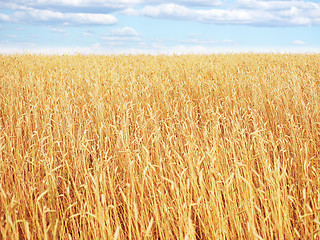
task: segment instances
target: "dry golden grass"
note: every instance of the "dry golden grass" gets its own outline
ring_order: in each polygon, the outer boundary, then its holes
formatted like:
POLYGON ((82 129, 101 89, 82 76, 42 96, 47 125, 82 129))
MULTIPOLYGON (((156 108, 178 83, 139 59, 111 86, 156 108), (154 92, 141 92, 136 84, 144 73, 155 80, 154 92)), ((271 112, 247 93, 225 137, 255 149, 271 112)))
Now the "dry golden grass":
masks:
POLYGON ((320 54, 227 54, 222 55, 150 56, 83 56, 0 55, 0 239, 320 239, 320 54))

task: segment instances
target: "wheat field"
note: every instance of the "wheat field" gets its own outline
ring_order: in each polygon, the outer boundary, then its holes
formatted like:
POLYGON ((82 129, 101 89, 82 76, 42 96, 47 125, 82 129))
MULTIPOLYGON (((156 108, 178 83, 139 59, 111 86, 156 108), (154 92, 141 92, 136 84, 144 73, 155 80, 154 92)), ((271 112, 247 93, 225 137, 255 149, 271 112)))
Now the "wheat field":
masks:
POLYGON ((237 54, 189 55, 126 55, 113 56, 85 55, 0 55, 0 239, 320 239, 320 54, 284 54, 243 53, 237 54))

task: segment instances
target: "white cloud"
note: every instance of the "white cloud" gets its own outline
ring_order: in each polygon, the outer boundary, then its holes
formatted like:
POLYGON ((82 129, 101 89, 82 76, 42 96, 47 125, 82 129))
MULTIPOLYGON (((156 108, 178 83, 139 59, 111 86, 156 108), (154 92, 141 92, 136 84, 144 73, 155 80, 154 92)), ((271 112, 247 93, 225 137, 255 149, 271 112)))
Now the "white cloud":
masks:
POLYGON ((304 41, 299 40, 295 40, 291 42, 293 43, 292 44, 296 45, 300 45, 301 46, 306 45, 304 41))
POLYGON ((66 33, 66 29, 62 28, 60 28, 52 27, 51 30, 51 32, 60 33, 66 33))
POLYGON ((125 36, 129 37, 132 36, 136 36, 140 35, 132 28, 128 27, 122 27, 124 28, 119 28, 113 29, 110 31, 110 35, 115 36, 125 36))
POLYGON ((19 36, 16 35, 8 34, 4 35, 9 38, 17 38, 19 36))
POLYGON ((134 37, 130 37, 112 36, 102 36, 101 39, 102 40, 105 42, 106 42, 111 45, 122 45, 126 44, 130 45, 134 44, 134 45, 138 44, 141 40, 140 38, 134 37))
POLYGON ((210 7, 214 6, 218 6, 222 5, 222 1, 220 0, 187 0, 179 0, 177 1, 160 1, 160 3, 164 3, 165 2, 170 3, 174 2, 182 5, 189 6, 200 6, 198 7, 205 6, 210 7))
MULTIPOLYGON (((218 47, 220 48, 206 46, 198 45, 191 46, 185 45, 176 45, 178 46, 168 47, 167 48, 160 50, 162 51, 158 53, 171 54, 179 54, 177 55, 184 54, 205 54, 218 53, 225 52, 223 53, 230 52, 236 52, 236 51, 235 49, 225 48, 218 47)), ((240 49, 237 51, 241 51, 240 49)))
POLYGON ((14 3, 16 2, 20 2, 18 1, 4 2, 0 0, 0 6, 2 9, 19 10, 33 10, 33 8, 31 7, 26 6, 26 2, 21 1, 20 3, 14 3))
POLYGON ((10 40, 4 40, 0 41, 0 53, 11 54, 15 53, 26 52, 26 49, 36 48, 36 44, 34 42, 26 41, 20 41, 16 42, 11 39, 10 40))
POLYGON ((132 8, 125 9, 122 13, 129 15, 145 16, 155 18, 166 18, 180 20, 185 20, 194 21, 212 24, 242 24, 260 26, 286 26, 307 25, 320 24, 320 4, 311 2, 299 1, 269 1, 247 0, 239 0, 237 7, 231 8, 221 8, 199 9, 190 8, 182 5, 171 3, 169 4, 151 5, 146 6, 140 9, 132 8))
POLYGON ((264 0, 238 0, 238 8, 240 8, 255 11, 261 11, 262 14, 267 13, 273 17, 274 21, 270 21, 271 25, 312 25, 314 24, 319 25, 320 13, 320 4, 309 1, 301 0, 270 0, 272 1, 264 0))
POLYGON ((6 41, 0 41, 0 53, 5 54, 25 53, 46 54, 77 54, 81 53, 88 54, 104 54, 102 55, 111 54, 155 54, 153 55, 161 54, 202 54, 219 53, 254 52, 269 52, 289 53, 298 52, 320 52, 320 49, 308 48, 305 47, 292 49, 292 46, 287 48, 271 49, 231 47, 217 47, 197 45, 192 46, 183 44, 171 46, 172 47, 161 44, 147 44, 143 42, 139 45, 140 47, 135 46, 135 47, 119 44, 115 47, 116 43, 112 44, 108 42, 104 44, 99 43, 95 43, 87 47, 82 46, 66 47, 53 48, 47 47, 40 47, 31 42, 22 42, 19 46, 14 45, 10 42, 5 40, 6 41))
POLYGON ((32 11, 18 11, 14 12, 12 18, 14 22, 47 22, 52 23, 50 22, 65 24, 65 25, 72 24, 89 24, 108 25, 117 24, 117 19, 113 16, 109 14, 101 14, 79 13, 64 13, 56 11, 46 10, 41 10, 35 9, 32 11))
POLYGON ((244 23, 250 23, 254 19, 261 18, 258 12, 248 11, 240 9, 231 9, 233 10, 225 9, 219 9, 199 10, 188 8, 187 7, 175 4, 162 4, 157 6, 147 6, 139 10, 135 9, 128 9, 124 11, 125 14, 132 15, 137 15, 150 17, 157 18, 168 18, 180 20, 184 20, 197 21, 207 23, 222 23, 226 24, 231 23, 237 24, 244 23))
POLYGON ((170 0, 71 0, 12 0, 8 3, 0 0, 0 8, 15 10, 14 14, 8 15, 0 13, 0 21, 5 22, 13 21, 28 22, 56 22, 64 24, 98 24, 105 25, 114 24, 118 21, 111 13, 116 12, 131 15, 144 16, 154 18, 166 18, 180 20, 186 20, 212 24, 241 24, 259 26, 286 26, 309 25, 320 25, 320 3, 303 0, 238 0, 232 4, 222 0, 178 0, 174 1, 170 0))
POLYGON ((180 42, 194 45, 214 45, 229 44, 233 44, 235 43, 231 40, 222 40, 206 39, 191 38, 186 40, 184 40, 180 42))
MULTIPOLYGON (((106 1, 100 0, 102 1, 93 0, 89 1, 85 0, 27 0, 29 1, 21 0, 11 0, 10 3, 0 2, 0 7, 4 8, 8 8, 14 10, 30 10, 34 8, 41 9, 53 9, 58 10, 69 9, 67 10, 75 9, 75 11, 79 11, 76 9, 83 9, 87 8, 89 10, 104 11, 109 8, 112 9, 125 7, 127 3, 124 1, 106 1)), ((131 1, 126 1, 129 2, 131 1)))
POLYGON ((155 49, 159 49, 157 50, 161 49, 165 49, 167 47, 165 45, 158 43, 152 43, 152 48, 155 49))
POLYGON ((215 40, 210 40, 194 39, 187 39, 189 40, 184 40, 180 42, 191 44, 195 44, 208 45, 213 45, 219 43, 215 40))
POLYGON ((144 15, 154 17, 158 17, 167 16, 177 18, 184 18, 193 17, 195 14, 194 10, 187 8, 187 7, 175 4, 162 4, 155 7, 151 6, 148 6, 142 9, 141 12, 144 15))
MULTIPOLYGON (((78 0, 66 1, 65 0, 55 1, 31 0, 27 1, 17 0, 13 0, 9 3, 3 2, 3 0, 0 0, 0 8, 5 9, 9 9, 14 11, 13 13, 8 15, 0 13, 0 21, 7 22, 17 22, 22 23, 29 22, 44 22, 42 23, 50 22, 59 23, 68 25, 69 24, 87 24, 108 25, 117 24, 117 19, 113 15, 104 13, 86 12, 78 11, 77 6, 81 6, 81 4, 88 4, 89 7, 92 2, 84 1, 76 1, 78 0), (59 3, 64 4, 70 4, 70 6, 74 6, 74 8, 64 8, 59 5, 53 5, 59 3), (59 10, 63 9, 63 11, 59 10)), ((86 6, 84 9, 87 10, 86 6)))
POLYGON ((97 53, 108 54, 151 54, 155 55, 160 54, 166 54, 170 55, 175 54, 208 54, 218 52, 216 53, 227 52, 235 52, 235 49, 223 48, 215 48, 198 45, 191 46, 187 45, 178 45, 170 47, 160 44, 147 44, 143 42, 139 45, 142 47, 130 47, 118 44, 116 49, 114 45, 108 43, 104 45, 102 44, 94 44, 91 49, 91 52, 97 53))
POLYGON ((98 14, 80 13, 68 13, 64 15, 66 15, 66 19, 70 19, 71 23, 72 22, 83 24, 100 24, 104 25, 115 24, 117 23, 117 19, 112 15, 108 14, 98 14))
POLYGON ((301 0, 270 0, 272 1, 264 0, 238 0, 238 7, 243 8, 253 9, 268 10, 285 10, 293 8, 304 9, 308 9, 313 10, 311 9, 319 8, 319 4, 307 1, 301 0))
POLYGON ((102 36, 101 39, 107 41, 121 41, 132 40, 135 38, 129 37, 114 36, 110 36, 106 35, 107 36, 102 36))
POLYGON ((3 22, 9 22, 11 20, 10 16, 9 16, 5 14, 0 13, 0 21, 3 22))
POLYGON ((165 3, 170 3, 175 2, 182 5, 189 6, 208 7, 217 6, 222 4, 222 0, 178 0, 174 1, 170 0, 89 0, 27 0, 29 1, 21 0, 11 0, 10 3, 1 3, 1 0, 0 1, 0 8, 7 8, 15 10, 30 10, 30 8, 45 9, 51 9, 56 10, 62 12, 75 12, 98 13, 108 13, 130 7, 135 7, 143 5, 151 5, 165 3))
POLYGON ((94 32, 90 30, 86 30, 88 31, 84 31, 82 34, 82 35, 87 36, 93 36, 94 34, 94 32))
MULTIPOLYGON (((91 1, 85 0, 33 0, 35 1, 30 1, 28 2, 33 2, 33 4, 48 5, 48 4, 63 5, 81 6, 94 5, 98 5, 115 4, 119 3, 120 4, 139 4, 144 2, 146 1, 138 0, 89 0, 91 1)), ((15 0, 15 2, 23 2, 23 0, 15 0)))
POLYGON ((133 28, 127 27, 122 27, 124 28, 119 28, 111 29, 108 34, 103 35, 101 38, 102 40, 109 41, 138 41, 140 40, 139 35, 133 28))
POLYGON ((103 35, 101 38, 101 40, 105 42, 108 46, 117 46, 132 45, 136 45, 140 44, 142 40, 141 39, 139 36, 139 35, 133 28, 127 27, 122 27, 124 28, 119 28, 111 29, 108 34, 103 35))

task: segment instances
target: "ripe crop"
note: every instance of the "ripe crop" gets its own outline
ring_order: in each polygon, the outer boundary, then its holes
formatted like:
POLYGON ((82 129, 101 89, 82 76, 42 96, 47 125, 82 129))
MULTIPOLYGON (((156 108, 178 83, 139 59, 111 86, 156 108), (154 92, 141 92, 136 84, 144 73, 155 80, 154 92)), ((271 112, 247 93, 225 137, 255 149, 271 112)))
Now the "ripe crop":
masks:
POLYGON ((320 239, 320 54, 244 54, 189 55, 173 56, 160 55, 114 56, 80 55, 68 56, 20 55, 0 55, 0 239, 320 239))

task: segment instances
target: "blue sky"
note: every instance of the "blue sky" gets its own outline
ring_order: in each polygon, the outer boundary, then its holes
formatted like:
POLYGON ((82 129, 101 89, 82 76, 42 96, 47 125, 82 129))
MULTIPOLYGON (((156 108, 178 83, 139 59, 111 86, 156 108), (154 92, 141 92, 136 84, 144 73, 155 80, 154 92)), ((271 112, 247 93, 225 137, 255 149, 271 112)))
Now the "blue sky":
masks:
POLYGON ((106 54, 117 53, 197 53, 254 51, 263 52, 320 52, 320 1, 304 0, 182 0, 175 1, 163 0, 37 0, 0 0, 0 53, 22 52, 69 53, 77 52, 106 54))

